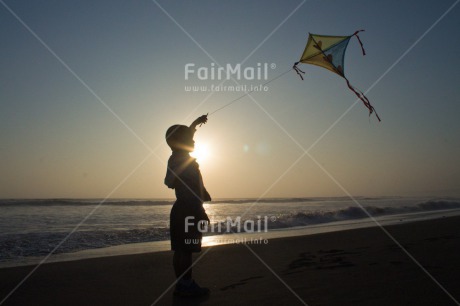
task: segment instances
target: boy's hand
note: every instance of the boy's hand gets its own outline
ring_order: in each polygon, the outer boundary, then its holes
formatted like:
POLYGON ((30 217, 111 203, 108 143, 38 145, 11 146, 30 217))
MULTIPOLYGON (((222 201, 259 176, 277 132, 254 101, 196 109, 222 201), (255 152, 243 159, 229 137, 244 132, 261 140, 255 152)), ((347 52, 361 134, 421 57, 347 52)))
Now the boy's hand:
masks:
POLYGON ((205 115, 203 115, 198 118, 195 120, 197 123, 198 124, 206 124, 208 120, 207 116, 209 115, 207 114, 205 115))
POLYGON ((204 115, 203 115, 199 117, 192 123, 192 127, 194 128, 198 125, 204 124, 207 123, 208 119, 208 117, 207 119, 208 114, 204 115))
POLYGON ((202 212, 202 216, 200 217, 198 222, 198 226, 200 226, 202 230, 204 230, 208 227, 205 227, 206 222, 209 227, 211 224, 210 220, 208 216, 204 210, 202 212))
POLYGON ((197 218, 201 221, 206 222, 210 224, 210 220, 205 210, 204 211, 204 207, 201 212, 199 217, 197 218))

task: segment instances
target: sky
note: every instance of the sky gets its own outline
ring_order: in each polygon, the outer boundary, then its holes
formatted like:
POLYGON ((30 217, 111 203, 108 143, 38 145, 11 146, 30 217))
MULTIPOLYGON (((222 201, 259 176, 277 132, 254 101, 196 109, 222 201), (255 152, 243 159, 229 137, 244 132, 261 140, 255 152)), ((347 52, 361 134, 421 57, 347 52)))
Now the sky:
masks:
POLYGON ((167 128, 174 124, 189 124, 200 115, 210 113, 208 124, 199 127, 195 138, 199 163, 206 187, 213 198, 268 197, 379 196, 460 196, 460 68, 460 7, 455 0, 421 1, 312 1, 67 1, 21 1, 1 0, 0 8, 0 198, 174 198, 174 192, 163 184, 170 151, 163 138, 167 128), (360 29, 365 29, 360 36, 367 54, 363 57, 357 38, 351 38, 345 58, 345 73, 353 85, 364 91, 382 119, 379 123, 356 98, 339 76, 319 67, 308 65, 299 66, 306 74, 303 82, 293 70, 266 85, 265 91, 255 92, 214 113, 243 94, 223 89, 219 92, 187 91, 190 86, 258 86, 289 70, 300 57, 310 33, 330 35, 350 35, 360 29), (244 69, 267 65, 267 79, 218 80, 210 77, 211 68, 239 64, 244 69), (186 75, 186 67, 208 72, 208 79, 201 80, 196 72, 186 75))

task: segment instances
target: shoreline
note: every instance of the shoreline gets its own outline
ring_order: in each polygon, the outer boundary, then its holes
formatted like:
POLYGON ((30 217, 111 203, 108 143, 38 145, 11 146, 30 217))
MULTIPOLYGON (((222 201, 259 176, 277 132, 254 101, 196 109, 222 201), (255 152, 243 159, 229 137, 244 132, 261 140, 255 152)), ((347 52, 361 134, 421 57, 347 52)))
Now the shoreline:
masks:
MULTIPOLYGON (((266 232, 245 233, 216 235, 208 236, 203 236, 203 247, 230 244, 235 244, 260 240, 312 235, 363 228, 378 227, 376 223, 369 218, 364 218, 360 219, 348 220, 327 223, 322 223, 309 226, 282 228, 266 232)), ((125 244, 107 247, 88 249, 74 252, 54 254, 49 257, 43 264, 106 257, 162 252, 170 250, 170 240, 162 240, 160 241, 146 242, 125 244)), ((455 216, 460 216, 460 209, 430 211, 374 217, 381 226, 397 225, 402 223, 415 222, 455 216)), ((30 256, 15 260, 7 261, 0 263, 0 269, 7 268, 25 266, 36 265, 41 263, 45 256, 37 257, 30 256)))
MULTIPOLYGON (((211 295, 206 299, 196 300, 191 304, 173 296, 170 287, 174 280, 171 261, 172 251, 114 256, 43 264, 1 305, 150 305, 158 300, 156 305, 229 305, 242 304, 265 305, 302 305, 302 301, 309 305, 457 305, 444 289, 456 300, 460 300, 460 264, 457 257, 460 252, 460 216, 385 226, 385 228, 412 257, 407 254, 378 227, 370 227, 310 235, 271 239, 269 243, 256 245, 230 244, 203 248, 202 254, 196 254, 195 260, 203 255, 194 268, 194 277, 201 285, 210 287, 211 295), (438 286, 429 275, 433 277, 442 287, 438 286)), ((0 295, 2 300, 32 270, 31 266, 0 269, 0 295)))

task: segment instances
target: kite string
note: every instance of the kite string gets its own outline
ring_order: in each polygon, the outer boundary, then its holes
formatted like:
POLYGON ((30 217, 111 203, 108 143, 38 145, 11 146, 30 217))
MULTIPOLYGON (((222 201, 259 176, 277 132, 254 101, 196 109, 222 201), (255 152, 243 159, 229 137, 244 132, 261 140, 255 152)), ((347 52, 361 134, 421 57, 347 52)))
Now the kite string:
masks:
MULTIPOLYGON (((227 107, 245 97, 255 91, 255 89, 249 91, 237 98, 231 101, 219 108, 211 112, 210 112, 208 116, 210 116, 219 111, 227 107)), ((270 80, 262 84, 261 87, 263 87, 276 80, 280 78, 290 72, 293 68, 290 68, 290 69, 282 73, 270 80)))

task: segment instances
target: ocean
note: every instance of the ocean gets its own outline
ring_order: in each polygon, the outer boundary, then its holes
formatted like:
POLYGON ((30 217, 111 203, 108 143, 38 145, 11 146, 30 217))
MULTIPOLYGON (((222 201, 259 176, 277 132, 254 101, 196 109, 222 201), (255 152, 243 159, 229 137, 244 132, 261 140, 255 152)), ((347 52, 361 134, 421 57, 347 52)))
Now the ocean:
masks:
MULTIPOLYGON (((97 199, 31 199, 23 200, 0 200, 0 265, 22 260, 29 257, 42 257, 51 253, 58 254, 145 242, 169 240, 169 214, 174 201, 168 200, 118 199, 103 200, 97 199)), ((385 197, 373 198, 359 197, 355 199, 359 204, 349 198, 288 198, 255 200, 251 199, 224 199, 203 204, 211 220, 211 226, 205 236, 211 236, 231 231, 238 232, 274 232, 291 228, 307 228, 318 225, 331 226, 346 221, 369 219, 368 215, 361 209, 360 205, 374 217, 379 218, 387 216, 418 214, 425 212, 448 211, 460 211, 460 198, 429 198, 385 197)))

